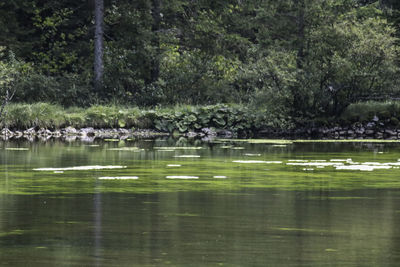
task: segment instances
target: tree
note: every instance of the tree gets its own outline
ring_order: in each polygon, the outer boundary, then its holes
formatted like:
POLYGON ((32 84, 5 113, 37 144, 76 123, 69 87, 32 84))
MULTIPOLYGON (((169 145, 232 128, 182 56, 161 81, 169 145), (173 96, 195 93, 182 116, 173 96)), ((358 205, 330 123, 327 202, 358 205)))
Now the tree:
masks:
POLYGON ((104 0, 95 0, 95 24, 94 47, 94 86, 97 93, 101 91, 103 82, 104 65, 103 61, 104 47, 103 37, 104 33, 104 0))

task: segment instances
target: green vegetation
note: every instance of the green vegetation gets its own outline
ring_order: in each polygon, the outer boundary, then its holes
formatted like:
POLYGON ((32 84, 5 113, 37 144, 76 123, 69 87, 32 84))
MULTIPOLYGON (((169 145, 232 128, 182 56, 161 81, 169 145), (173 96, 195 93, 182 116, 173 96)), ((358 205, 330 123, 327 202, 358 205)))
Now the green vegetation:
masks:
POLYGON ((224 105, 224 104, 204 106, 191 106, 187 105, 168 108, 146 109, 141 110, 137 108, 120 108, 116 106, 107 106, 99 105, 93 106, 87 109, 81 108, 64 108, 59 105, 44 103, 36 103, 34 104, 13 104, 9 105, 7 115, 4 123, 9 127, 15 129, 26 129, 32 127, 55 129, 68 126, 83 128, 83 127, 106 128, 116 128, 121 127, 139 129, 147 128, 164 132, 172 132, 177 131, 181 133, 185 133, 191 131, 198 131, 203 128, 210 127, 217 129, 227 129, 239 133, 244 133, 267 127, 278 127, 283 126, 273 121, 262 121, 266 114, 238 105, 224 105))
POLYGON ((391 101, 381 102, 373 101, 369 101, 365 102, 355 103, 350 105, 346 108, 341 116, 341 119, 351 122, 362 122, 371 121, 376 115, 379 119, 388 120, 395 126, 400 126, 399 118, 400 119, 400 101, 391 101))
MULTIPOLYGON (((11 89, 14 103, 34 103, 26 118, 15 116, 25 104, 11 106, 7 123, 15 127, 41 126, 46 127, 74 126, 154 128, 165 131, 177 130, 183 132, 205 126, 223 128, 232 128, 236 131, 273 127, 289 129, 297 125, 306 125, 318 123, 319 118, 339 118, 344 110, 343 120, 357 121, 355 103, 376 98, 391 99, 400 95, 399 66, 400 7, 397 1, 333 0, 254 0, 250 1, 214 0, 196 1, 172 0, 106 1, 104 9, 104 73, 101 84, 94 85, 93 62, 94 58, 93 5, 90 1, 62 1, 16 0, 0 2, 0 96, 7 99, 11 89), (47 109, 64 110, 51 121, 45 119, 52 111, 47 109), (122 109, 122 105, 141 108, 122 109), (56 106, 47 106, 41 102, 54 103, 56 106), (164 108, 177 105, 177 109, 164 108), (82 111, 83 107, 90 107, 88 111, 82 111), (219 107, 222 102, 228 106, 219 107)), ((394 124, 398 124, 397 113, 389 112, 394 124)), ((361 120, 369 118, 370 114, 359 114, 361 120)))

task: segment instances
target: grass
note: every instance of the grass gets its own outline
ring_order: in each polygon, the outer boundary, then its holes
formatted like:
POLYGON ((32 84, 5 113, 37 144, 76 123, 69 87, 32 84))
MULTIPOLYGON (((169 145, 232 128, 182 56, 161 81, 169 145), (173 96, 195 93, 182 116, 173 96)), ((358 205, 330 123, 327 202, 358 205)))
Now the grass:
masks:
POLYGON ((148 115, 153 111, 145 110, 140 110, 137 108, 122 108, 115 106, 108 106, 96 105, 86 109, 76 107, 65 109, 58 105, 47 103, 36 103, 32 104, 14 103, 7 106, 7 112, 4 123, 9 128, 22 130, 34 127, 53 129, 58 129, 64 127, 70 126, 78 128, 88 127, 101 128, 152 128, 151 121, 148 115))
MULTIPOLYGON (((237 133, 255 133, 259 130, 280 126, 272 125, 269 119, 264 118, 265 112, 247 108, 243 105, 228 105, 222 104, 206 106, 199 106, 181 105, 151 109, 140 109, 136 107, 123 107, 115 105, 95 105, 85 109, 77 107, 67 108, 54 104, 40 102, 35 104, 13 103, 7 106, 7 112, 3 125, 11 129, 25 130, 32 127, 45 128, 52 130, 70 126, 77 128, 89 127, 98 128, 123 128, 150 129, 173 133, 179 131, 180 133, 212 127, 219 129, 227 129, 237 133)), ((350 104, 338 120, 350 125, 356 122, 369 122, 376 116, 388 126, 400 127, 400 101, 376 102, 371 101, 366 102, 350 104)), ((273 140, 255 140, 248 142, 259 143, 289 144, 293 141, 273 140)), ((284 125, 281 125, 282 129, 286 129, 284 125)))

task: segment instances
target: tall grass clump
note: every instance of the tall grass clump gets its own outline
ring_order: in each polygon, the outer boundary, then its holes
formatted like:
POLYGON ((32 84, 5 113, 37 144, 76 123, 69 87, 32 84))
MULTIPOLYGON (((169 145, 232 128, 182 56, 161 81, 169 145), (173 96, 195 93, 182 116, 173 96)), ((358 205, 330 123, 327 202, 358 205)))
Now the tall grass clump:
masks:
POLYGON ((52 104, 39 102, 34 104, 23 104, 19 103, 7 105, 7 114, 5 118, 5 125, 11 128, 21 129, 25 129, 33 127, 47 128, 51 129, 58 128, 65 124, 64 110, 61 106, 52 104))

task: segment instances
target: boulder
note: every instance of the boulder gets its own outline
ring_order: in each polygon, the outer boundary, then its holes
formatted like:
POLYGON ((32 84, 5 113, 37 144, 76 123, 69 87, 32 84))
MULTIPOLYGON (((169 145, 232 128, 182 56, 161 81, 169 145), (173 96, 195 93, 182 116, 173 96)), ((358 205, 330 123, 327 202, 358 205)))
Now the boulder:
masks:
POLYGON ((385 132, 387 135, 392 136, 396 136, 397 134, 397 132, 393 130, 387 129, 386 128, 385 132))
POLYGON ((78 133, 78 131, 74 128, 70 126, 68 127, 64 129, 63 129, 62 133, 66 135, 77 135, 78 133))
POLYGON ((202 128, 201 131, 207 136, 217 136, 217 135, 216 131, 212 128, 202 128))
POLYGON ((0 135, 8 137, 11 137, 15 134, 7 128, 3 128, 0 133, 0 135))
POLYGON ((376 132, 374 130, 368 129, 366 131, 365 129, 365 134, 368 135, 372 135, 376 132))
POLYGON ((79 134, 82 136, 95 136, 95 131, 93 127, 86 127, 88 128, 83 128, 79 130, 79 134))
POLYGON ((23 134, 27 136, 32 136, 36 135, 36 131, 34 127, 33 127, 31 128, 30 128, 24 131, 23 134))
POLYGON ((40 136, 51 136, 52 134, 53 133, 49 130, 44 128, 42 128, 36 133, 40 136))

